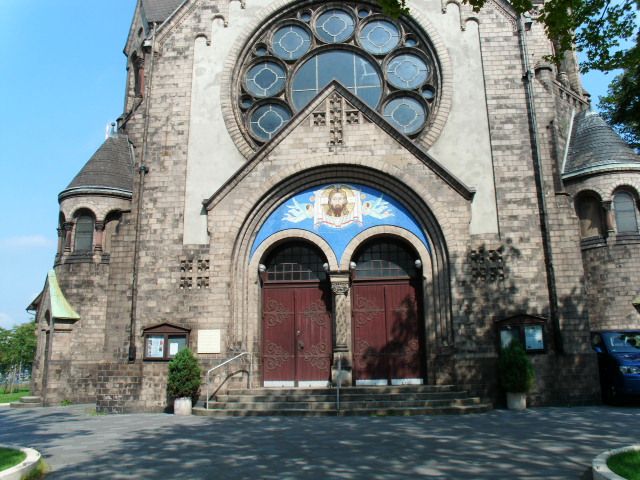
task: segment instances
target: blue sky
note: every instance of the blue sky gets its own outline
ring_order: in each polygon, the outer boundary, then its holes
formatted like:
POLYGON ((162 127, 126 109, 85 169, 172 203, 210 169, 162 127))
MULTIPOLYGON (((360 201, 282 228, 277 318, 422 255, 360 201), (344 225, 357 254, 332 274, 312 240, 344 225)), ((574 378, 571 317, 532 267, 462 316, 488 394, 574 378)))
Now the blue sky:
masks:
MULTIPOLYGON (((120 115, 123 103, 126 61, 122 52, 136 0, 93 1, 89 0, 0 0, 0 107, 0 176, 2 183, 0 202, 4 206, 0 230, 0 327, 7 328, 31 319, 24 309, 40 291, 55 255, 58 207, 57 195, 69 182, 104 140, 105 127, 120 115)), ((611 75, 592 74, 585 77, 585 88, 591 92, 596 104, 598 95, 603 95, 611 75)))

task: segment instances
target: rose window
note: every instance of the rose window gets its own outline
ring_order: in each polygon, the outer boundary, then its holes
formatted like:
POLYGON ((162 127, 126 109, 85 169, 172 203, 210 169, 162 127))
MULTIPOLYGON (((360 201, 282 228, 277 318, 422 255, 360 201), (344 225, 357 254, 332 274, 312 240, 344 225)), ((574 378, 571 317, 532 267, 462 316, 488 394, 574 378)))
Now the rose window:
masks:
POLYGON ((234 107, 243 121, 244 131, 250 143, 256 147, 268 141, 289 122, 293 115, 303 109, 331 82, 337 81, 367 105, 381 114, 383 118, 404 135, 419 136, 428 126, 438 103, 440 78, 439 67, 428 37, 410 18, 393 19, 383 16, 373 5, 358 5, 345 2, 337 4, 323 2, 307 7, 288 10, 264 25, 245 49, 237 73, 239 80, 234 86, 238 100, 234 107))

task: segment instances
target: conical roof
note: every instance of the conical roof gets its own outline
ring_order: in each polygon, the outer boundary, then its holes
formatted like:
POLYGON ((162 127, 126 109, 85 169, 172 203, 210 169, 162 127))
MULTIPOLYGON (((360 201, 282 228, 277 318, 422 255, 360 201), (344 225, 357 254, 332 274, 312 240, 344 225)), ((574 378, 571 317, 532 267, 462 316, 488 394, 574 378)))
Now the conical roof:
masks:
POLYGON ((613 130, 595 111, 583 111, 574 116, 568 153, 563 172, 563 179, 586 175, 604 170, 635 169, 640 169, 640 158, 613 130))
POLYGON ((130 144, 127 137, 119 135, 108 138, 93 155, 71 182, 65 190, 59 194, 59 199, 72 195, 97 193, 102 194, 112 194, 122 196, 131 197, 133 182, 133 161, 130 144))
POLYGON ((185 0, 142 0, 142 4, 145 17, 148 22, 161 22, 167 19, 185 0))

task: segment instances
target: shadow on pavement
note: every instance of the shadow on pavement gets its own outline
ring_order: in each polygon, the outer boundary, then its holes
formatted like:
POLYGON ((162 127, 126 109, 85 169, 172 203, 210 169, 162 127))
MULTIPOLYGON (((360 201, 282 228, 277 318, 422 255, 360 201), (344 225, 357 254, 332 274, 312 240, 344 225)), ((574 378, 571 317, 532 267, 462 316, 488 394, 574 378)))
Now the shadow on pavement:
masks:
POLYGON ((90 417, 81 410, 0 415, 0 442, 26 443, 42 451, 54 469, 48 479, 111 478, 240 479, 332 478, 355 479, 418 477, 438 479, 515 479, 590 478, 590 462, 600 451, 638 442, 637 429, 640 419, 640 410, 636 408, 579 407, 531 409, 521 413, 502 410, 470 416, 408 417, 331 417, 309 418, 277 417, 227 418, 179 417, 157 414, 90 417))

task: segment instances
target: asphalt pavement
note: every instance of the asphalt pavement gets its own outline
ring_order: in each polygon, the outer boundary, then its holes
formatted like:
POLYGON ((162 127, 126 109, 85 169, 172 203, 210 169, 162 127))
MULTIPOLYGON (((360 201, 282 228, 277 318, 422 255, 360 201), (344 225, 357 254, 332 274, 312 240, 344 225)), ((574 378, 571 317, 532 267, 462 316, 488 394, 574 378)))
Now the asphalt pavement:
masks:
POLYGON ((97 415, 90 404, 25 410, 0 408, 0 443, 32 447, 40 451, 51 468, 47 479, 387 479, 414 478, 449 479, 591 479, 590 465, 593 458, 604 450, 640 443, 640 407, 558 407, 534 408, 521 412, 502 410, 463 416, 370 417, 261 417, 239 418, 183 417, 165 414, 97 415))

